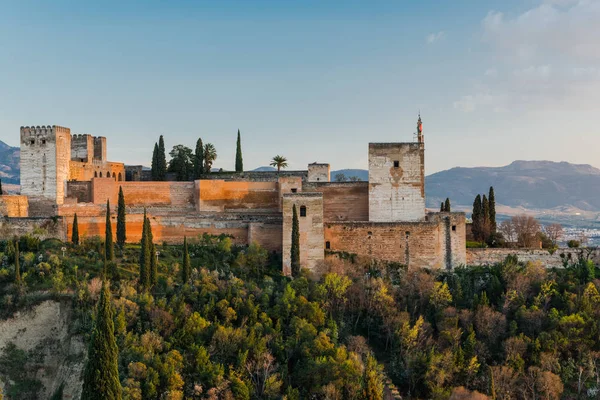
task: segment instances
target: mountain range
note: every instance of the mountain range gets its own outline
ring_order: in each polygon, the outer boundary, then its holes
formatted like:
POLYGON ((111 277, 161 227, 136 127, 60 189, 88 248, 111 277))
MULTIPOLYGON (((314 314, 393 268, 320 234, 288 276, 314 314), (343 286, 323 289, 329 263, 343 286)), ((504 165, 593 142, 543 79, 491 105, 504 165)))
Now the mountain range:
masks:
POLYGON ((19 184, 20 174, 20 168, 19 164, 20 154, 20 149, 17 147, 12 147, 0 140, 0 178, 3 183, 14 184, 19 184))

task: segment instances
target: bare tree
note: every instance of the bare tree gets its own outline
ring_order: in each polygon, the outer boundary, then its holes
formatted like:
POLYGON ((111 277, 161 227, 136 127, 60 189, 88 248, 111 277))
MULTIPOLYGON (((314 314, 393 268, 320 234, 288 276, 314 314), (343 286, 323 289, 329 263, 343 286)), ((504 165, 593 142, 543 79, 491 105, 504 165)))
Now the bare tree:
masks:
POLYGON ((518 247, 531 248, 537 247, 539 243, 540 224, 534 217, 523 214, 511 217, 511 222, 513 226, 517 241, 518 247))
POLYGON ((554 224, 546 225, 544 228, 544 232, 550 240, 555 247, 562 238, 564 233, 563 226, 557 223, 552 223, 554 224))
POLYGON ((501 222, 499 226, 498 225, 498 230, 509 243, 516 243, 517 241, 517 234, 516 234, 514 225, 511 220, 506 220, 502 222, 501 222))

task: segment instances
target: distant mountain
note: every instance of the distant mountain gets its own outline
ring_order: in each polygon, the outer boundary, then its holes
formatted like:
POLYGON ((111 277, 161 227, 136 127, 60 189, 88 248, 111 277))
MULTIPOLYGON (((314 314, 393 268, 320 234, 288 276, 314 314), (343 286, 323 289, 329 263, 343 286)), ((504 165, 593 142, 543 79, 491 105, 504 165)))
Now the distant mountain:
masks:
POLYGON ((269 166, 262 166, 257 168, 253 170, 251 171, 253 172, 265 172, 276 171, 277 169, 273 167, 269 166))
POLYGON ((353 177, 357 177, 362 181, 368 181, 368 170, 358 169, 343 169, 341 170, 331 171, 331 180, 334 181, 336 180, 336 175, 341 174, 342 174, 347 178, 353 177))
POLYGON ((12 147, 0 140, 0 178, 3 183, 19 184, 20 174, 19 164, 20 154, 20 149, 16 147, 12 147))
POLYGON ((497 203, 509 207, 536 210, 564 208, 595 212, 600 210, 600 170, 589 165, 578 165, 565 162, 535 161, 515 161, 509 165, 500 167, 455 168, 430 175, 426 179, 427 207, 439 207, 440 202, 449 197, 454 205, 471 206, 477 193, 487 193, 490 186, 494 186, 497 203))

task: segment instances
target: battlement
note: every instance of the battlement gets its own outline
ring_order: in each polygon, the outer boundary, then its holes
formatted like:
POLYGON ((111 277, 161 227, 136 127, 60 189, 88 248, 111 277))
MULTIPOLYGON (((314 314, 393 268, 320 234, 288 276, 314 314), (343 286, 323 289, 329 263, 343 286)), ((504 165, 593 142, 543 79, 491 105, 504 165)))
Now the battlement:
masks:
POLYGON ((54 125, 44 125, 40 126, 20 126, 20 133, 21 139, 25 138, 34 137, 47 137, 56 135, 58 133, 66 133, 70 134, 70 129, 65 127, 54 125))

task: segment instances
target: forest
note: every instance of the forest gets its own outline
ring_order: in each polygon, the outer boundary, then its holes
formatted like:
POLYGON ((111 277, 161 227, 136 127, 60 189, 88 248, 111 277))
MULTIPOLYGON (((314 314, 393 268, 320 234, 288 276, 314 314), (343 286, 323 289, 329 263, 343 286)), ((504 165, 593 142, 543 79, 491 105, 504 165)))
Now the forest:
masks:
MULTIPOLYGON (((71 330, 84 336, 89 344, 88 366, 82 379, 85 393, 96 393, 85 398, 130 399, 483 399, 570 399, 597 398, 600 387, 600 313, 599 272, 582 250, 580 259, 566 259, 563 269, 548 269, 537 263, 522 263, 510 256, 502 264, 486 267, 463 267, 452 271, 414 270, 392 263, 376 263, 345 253, 330 253, 320 271, 304 271, 294 278, 282 276, 279 258, 256 245, 234 247, 229 237, 204 236, 189 239, 184 245, 153 244, 152 260, 155 270, 147 284, 141 284, 140 245, 117 245, 111 258, 105 258, 106 242, 95 236, 71 244, 28 236, 0 242, 0 320, 49 298, 71 302, 76 317, 71 330), (94 368, 115 372, 111 379, 94 389, 94 368)), ((40 388, 31 372, 14 366, 26 364, 25 355, 9 344, 0 355, 0 375, 4 380, 4 399, 35 399, 40 388)))

